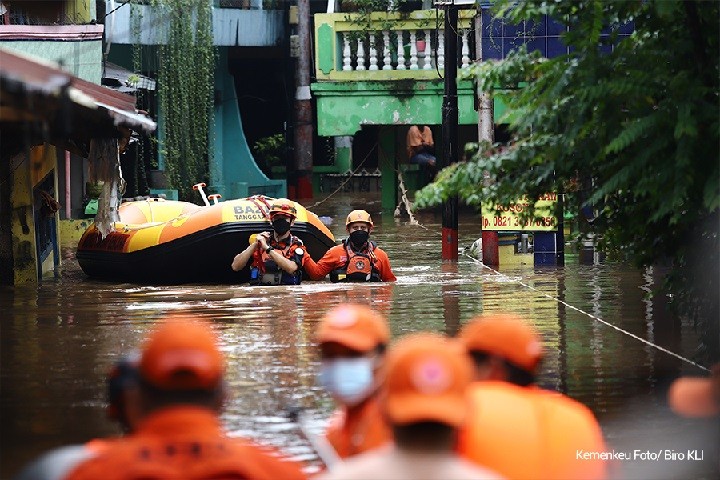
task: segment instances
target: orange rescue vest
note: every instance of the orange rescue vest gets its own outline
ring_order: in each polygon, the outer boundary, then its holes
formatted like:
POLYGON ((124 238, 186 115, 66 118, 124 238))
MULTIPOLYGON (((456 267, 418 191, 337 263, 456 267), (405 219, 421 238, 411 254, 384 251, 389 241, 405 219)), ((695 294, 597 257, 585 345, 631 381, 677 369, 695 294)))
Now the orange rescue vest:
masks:
POLYGON ((381 281, 379 272, 375 265, 377 258, 374 253, 375 243, 371 241, 368 242, 368 248, 364 251, 356 251, 351 248, 349 240, 344 240, 343 243, 347 256, 347 258, 344 266, 331 272, 331 281, 336 282, 346 281, 349 282, 376 282, 381 281))
POLYGON ((250 274, 250 283, 256 285, 296 285, 301 283, 302 277, 302 257, 305 253, 304 246, 302 240, 292 235, 287 239, 287 243, 277 243, 273 237, 270 241, 270 245, 280 252, 284 257, 293 261, 298 264, 298 269, 294 274, 290 274, 282 270, 267 252, 257 249, 254 251, 254 259, 250 274))

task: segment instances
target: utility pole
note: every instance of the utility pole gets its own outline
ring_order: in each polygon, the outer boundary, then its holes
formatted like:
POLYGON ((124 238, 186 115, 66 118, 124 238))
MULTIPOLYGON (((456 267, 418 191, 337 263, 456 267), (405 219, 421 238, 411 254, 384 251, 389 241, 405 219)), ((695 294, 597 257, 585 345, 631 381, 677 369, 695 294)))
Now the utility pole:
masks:
POLYGON ((313 122, 310 89, 310 13, 309 0, 298 0, 298 57, 296 81, 295 110, 294 155, 296 179, 296 188, 295 193, 297 198, 313 198, 312 179, 313 157, 313 122))
MULTIPOLYGON (((475 92, 478 96, 478 141, 481 146, 484 141, 489 145, 494 145, 494 103, 490 94, 484 91, 480 92, 475 92)), ((485 265, 499 265, 498 248, 498 232, 495 231, 483 230, 481 234, 483 248, 482 251, 482 260, 485 265)), ((482 9, 478 4, 477 14, 475 18, 476 62, 479 63, 483 61, 483 39, 482 32, 483 28, 482 9)), ((491 181, 488 170, 483 170, 483 182, 485 186, 489 185, 491 181)), ((486 152, 480 151, 480 156, 486 152)))
MULTIPOLYGON (((444 93, 442 111, 443 154, 439 162, 439 167, 443 168, 458 162, 458 115, 457 82, 457 52, 458 36, 457 32, 458 10, 453 1, 444 4, 444 33, 445 37, 444 50, 445 63, 444 68, 444 93)), ((442 225, 442 260, 457 262, 458 258, 458 197, 454 196, 443 202, 442 225)))

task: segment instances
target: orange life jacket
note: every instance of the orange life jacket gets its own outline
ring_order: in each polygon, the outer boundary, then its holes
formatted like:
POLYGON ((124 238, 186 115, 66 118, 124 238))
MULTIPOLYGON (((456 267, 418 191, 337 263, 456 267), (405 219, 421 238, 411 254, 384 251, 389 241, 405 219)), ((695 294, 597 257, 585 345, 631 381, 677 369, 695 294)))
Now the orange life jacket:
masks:
POLYGON ((294 274, 290 274, 282 270, 267 252, 257 248, 254 253, 250 279, 250 284, 273 285, 293 285, 300 284, 302 279, 302 257, 305 253, 304 245, 301 239, 292 235, 285 242, 279 243, 272 237, 269 245, 273 247, 285 257, 293 261, 298 264, 298 269, 294 274))
POLYGON ((349 282, 377 282, 381 281, 379 272, 375 265, 377 258, 374 253, 375 243, 368 240, 366 251, 355 251, 350 245, 349 239, 342 241, 347 254, 347 259, 344 266, 331 272, 331 281, 336 282, 346 281, 349 282))

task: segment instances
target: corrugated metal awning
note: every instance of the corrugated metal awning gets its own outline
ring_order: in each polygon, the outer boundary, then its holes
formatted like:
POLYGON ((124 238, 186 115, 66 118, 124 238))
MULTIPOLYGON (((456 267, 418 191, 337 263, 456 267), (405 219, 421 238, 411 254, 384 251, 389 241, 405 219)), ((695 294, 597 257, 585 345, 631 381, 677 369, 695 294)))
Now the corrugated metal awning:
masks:
POLYGON ((60 69, 57 65, 21 55, 15 52, 0 48, 0 122, 4 122, 21 121, 31 118, 38 120, 72 122, 62 127, 66 130, 76 131, 86 130, 92 137, 110 137, 117 136, 116 127, 125 127, 150 134, 156 129, 156 123, 143 115, 138 114, 135 108, 135 97, 78 78, 60 69))

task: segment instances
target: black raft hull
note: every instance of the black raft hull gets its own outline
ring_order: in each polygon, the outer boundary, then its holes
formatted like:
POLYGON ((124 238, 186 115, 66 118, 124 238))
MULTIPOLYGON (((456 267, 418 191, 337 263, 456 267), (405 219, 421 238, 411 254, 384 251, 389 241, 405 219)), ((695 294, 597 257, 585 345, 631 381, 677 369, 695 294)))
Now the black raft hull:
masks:
MULTIPOLYGON (((248 222, 246 223, 226 223, 215 226, 169 241, 132 252, 117 252, 92 249, 78 249, 76 256, 80 267, 88 276, 99 279, 145 284, 221 283, 226 284, 246 283, 249 279, 249 265, 237 272, 233 271, 230 266, 234 257, 248 246, 251 235, 268 230, 268 222, 248 222)), ((336 243, 312 223, 301 223, 293 226, 292 233, 303 241, 310 256, 315 260, 321 258, 327 250, 336 243)))

